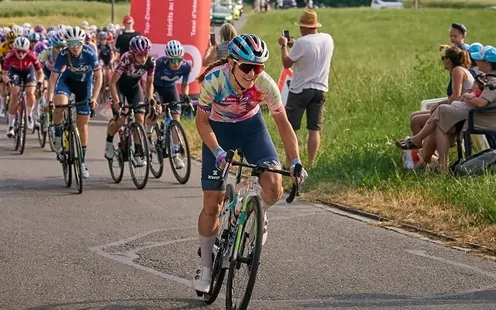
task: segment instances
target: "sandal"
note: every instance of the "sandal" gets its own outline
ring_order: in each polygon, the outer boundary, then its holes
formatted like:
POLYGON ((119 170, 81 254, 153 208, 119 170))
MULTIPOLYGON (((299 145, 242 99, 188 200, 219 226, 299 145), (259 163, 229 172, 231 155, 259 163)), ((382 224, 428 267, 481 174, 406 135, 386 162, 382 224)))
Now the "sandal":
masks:
POLYGON ((412 142, 411 138, 407 138, 403 140, 397 140, 395 143, 396 146, 401 149, 406 150, 420 149, 422 147, 420 147, 416 145, 412 142))

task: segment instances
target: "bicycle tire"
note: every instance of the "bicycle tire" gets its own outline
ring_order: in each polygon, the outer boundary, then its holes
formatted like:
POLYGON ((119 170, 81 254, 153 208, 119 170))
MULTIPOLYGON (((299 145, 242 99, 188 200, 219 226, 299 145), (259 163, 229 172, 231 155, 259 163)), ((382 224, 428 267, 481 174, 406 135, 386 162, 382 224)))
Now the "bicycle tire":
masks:
POLYGON ((18 151, 21 143, 21 137, 19 133, 20 129, 20 125, 22 118, 19 111, 16 111, 16 116, 14 124, 14 137, 13 141, 14 145, 14 151, 18 151))
POLYGON ((152 163, 152 159, 150 156, 150 169, 153 176, 157 179, 158 179, 163 175, 164 167, 164 163, 163 152, 162 147, 159 142, 160 141, 159 137, 163 135, 163 134, 158 125, 155 125, 154 131, 156 134, 156 139, 155 143, 152 143, 150 153, 155 153, 159 163, 159 165, 158 169, 155 169, 153 164, 152 163))
POLYGON ((21 126, 19 127, 20 131, 19 133, 21 139, 19 147, 19 154, 21 155, 24 153, 26 141, 27 127, 28 118, 27 115, 27 110, 25 105, 21 103, 21 117, 22 121, 21 122, 21 126))
MULTIPOLYGON (((117 148, 116 150, 114 147, 114 158, 110 160, 108 160, 108 164, 111 176, 113 181, 117 184, 121 182, 123 177, 124 169, 124 160, 121 148, 117 148), (115 174, 113 167, 114 160, 117 160, 119 167, 119 172, 115 174)), ((125 141, 121 141, 120 139, 120 135, 115 135, 114 138, 117 136, 117 140, 118 138, 120 142, 120 145, 124 145, 125 141)))
POLYGON ((61 138, 62 144, 62 152, 61 156, 65 157, 64 158, 62 162, 62 167, 63 169, 64 179, 67 188, 71 187, 72 183, 72 163, 70 159, 70 152, 68 155, 66 152, 65 147, 65 138, 63 137, 65 134, 65 130, 67 130, 63 128, 62 131, 62 140, 61 138))
MULTIPOLYGON (((240 267, 241 264, 239 252, 236 260, 231 260, 228 273, 226 293, 226 309, 231 310, 244 310, 248 307, 256 280, 262 249, 262 240, 264 220, 261 197, 256 196, 244 197, 248 200, 246 210, 248 219, 252 212, 255 212, 256 228, 255 249, 250 253, 253 253, 251 264, 251 270, 244 294, 239 306, 233 306, 232 294, 233 292, 233 282, 236 270, 240 267)), ((238 250, 242 254, 245 244, 245 240, 243 236, 240 242, 240 247, 238 250)), ((246 226, 242 226, 242 231, 238 231, 238 233, 243 235, 246 228, 246 226)))
POLYGON ((168 130, 166 144, 169 156, 169 160, 173 174, 177 181, 181 184, 186 184, 189 180, 191 172, 191 155, 190 151, 189 144, 185 131, 181 124, 177 120, 172 120, 167 130, 168 130), (186 160, 186 173, 184 177, 181 177, 175 167, 172 154, 174 154, 173 145, 171 140, 172 132, 173 128, 177 128, 179 133, 183 138, 182 144, 183 152, 188 155, 183 156, 183 160, 186 160))
POLYGON ((128 126, 130 126, 129 134, 128 139, 129 157, 128 161, 130 170, 131 178, 134 184, 137 189, 142 189, 146 186, 149 176, 150 168, 148 144, 146 138, 146 134, 142 125, 137 122, 135 122, 128 126), (136 130, 142 142, 141 146, 142 145, 144 160, 146 162, 145 166, 145 174, 142 182, 140 183, 137 179, 136 175, 134 171, 134 152, 133 150, 134 146, 132 142, 133 137, 136 130))
POLYGON ((73 166, 74 170, 74 177, 76 184, 77 193, 81 194, 83 190, 82 167, 82 149, 81 142, 76 125, 72 124, 71 128, 70 143, 70 159, 69 159, 73 166))
POLYGON ((221 223, 219 229, 220 235, 218 231, 216 243, 219 245, 219 250, 218 250, 213 262, 212 276, 211 287, 211 292, 208 294, 204 294, 204 300, 206 304, 211 304, 215 301, 219 294, 225 277, 226 269, 222 267, 223 262, 225 253, 228 243, 228 239, 230 232, 230 227, 229 223, 230 219, 230 215, 226 209, 232 201, 234 197, 234 188, 232 184, 228 184, 226 187, 226 190, 223 203, 224 203, 223 208, 219 216, 221 223), (222 216, 227 216, 227 221, 228 227, 226 228, 222 226, 223 221, 222 220, 222 216))
POLYGON ((37 131, 38 135, 38 140, 41 148, 44 148, 46 144, 47 134, 47 128, 45 128, 45 119, 47 116, 46 112, 45 114, 44 112, 40 118, 40 122, 39 127, 37 131))
POLYGON ((51 124, 50 124, 47 129, 48 140, 51 152, 55 152, 54 139, 54 126, 51 124))

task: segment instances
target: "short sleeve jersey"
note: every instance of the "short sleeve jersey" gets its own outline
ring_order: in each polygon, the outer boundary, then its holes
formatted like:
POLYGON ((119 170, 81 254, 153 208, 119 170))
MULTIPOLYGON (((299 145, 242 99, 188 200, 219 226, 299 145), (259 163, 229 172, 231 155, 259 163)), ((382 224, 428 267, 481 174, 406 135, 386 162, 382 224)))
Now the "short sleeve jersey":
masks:
POLYGON ((52 71, 56 73, 62 73, 62 78, 70 78, 76 81, 85 82, 93 80, 93 72, 100 70, 100 65, 95 51, 89 45, 83 45, 83 50, 79 56, 73 56, 67 49, 63 49, 58 55, 56 59, 55 65, 52 71))
POLYGON ((154 80, 154 85, 161 87, 170 87, 175 85, 175 82, 182 78, 182 83, 187 83, 191 72, 191 64, 187 61, 183 61, 180 67, 176 70, 172 70, 169 65, 167 57, 161 57, 156 60, 156 66, 154 80))
POLYGON ((136 62, 133 53, 128 52, 123 54, 120 59, 115 70, 115 73, 121 75, 118 83, 122 86, 129 87, 133 87, 137 85, 141 79, 145 74, 149 77, 153 77, 155 70, 155 60, 150 55, 147 60, 143 65, 136 62))
POLYGON ((238 95, 235 91, 229 78, 230 67, 228 63, 217 67, 208 72, 201 86, 200 94, 198 100, 198 107, 199 111, 209 114, 209 120, 220 122, 229 122, 233 123, 246 120, 254 116, 260 109, 259 105, 265 103, 273 115, 277 114, 285 110, 282 103, 281 96, 276 83, 266 72, 262 72, 255 82, 253 87, 244 91, 242 94, 238 95))

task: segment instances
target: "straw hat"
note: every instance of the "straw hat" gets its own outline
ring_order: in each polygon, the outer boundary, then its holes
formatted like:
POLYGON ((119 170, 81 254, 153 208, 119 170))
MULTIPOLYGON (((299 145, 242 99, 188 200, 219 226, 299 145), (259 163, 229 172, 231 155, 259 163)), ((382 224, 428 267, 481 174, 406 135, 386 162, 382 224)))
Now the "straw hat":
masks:
POLYGON ((318 22, 317 14, 314 10, 306 9, 301 13, 299 23, 296 23, 297 26, 308 28, 315 28, 323 26, 318 22))

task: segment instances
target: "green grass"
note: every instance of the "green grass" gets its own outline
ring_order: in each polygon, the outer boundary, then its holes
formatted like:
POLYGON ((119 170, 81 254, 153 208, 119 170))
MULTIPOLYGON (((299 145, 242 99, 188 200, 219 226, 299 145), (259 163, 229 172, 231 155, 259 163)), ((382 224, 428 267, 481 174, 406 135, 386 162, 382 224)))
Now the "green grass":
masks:
MULTIPOLYGON (((13 22, 19 24, 27 22, 34 24, 40 23, 45 25, 58 24, 60 23, 74 25, 79 25, 82 20, 86 20, 97 25, 105 25, 111 21, 111 5, 106 3, 82 1, 15 1, 11 2, 0 2, 0 25, 7 25, 13 22)), ((115 21, 120 22, 125 15, 129 13, 129 4, 115 4, 115 21)))
MULTIPOLYGON (((420 7, 424 7, 451 8, 485 8, 493 6, 496 6, 495 0, 435 0, 419 0, 420 7)), ((404 3, 406 7, 413 7, 416 0, 405 0, 404 3)))
MULTIPOLYGON (((456 9, 390 10, 352 9, 319 9, 319 19, 323 25, 320 31, 332 34, 336 48, 332 61, 333 67, 330 78, 330 90, 325 107, 322 145, 316 168, 312 169, 304 191, 327 188, 330 193, 335 188, 375 190, 391 193, 422 193, 437 203, 463 208, 478 215, 480 220, 487 223, 496 221, 496 201, 492 194, 496 181, 496 176, 486 176, 456 179, 450 176, 418 175, 403 170, 401 160, 401 153, 393 144, 394 140, 409 134, 408 114, 419 109, 421 99, 443 97, 449 79, 440 62, 440 54, 437 50, 438 43, 449 43, 448 28, 453 21, 464 23, 469 29, 468 42, 479 41, 485 44, 496 44, 494 34, 494 12, 487 10, 467 10, 462 14, 456 9)), ((277 80, 281 69, 280 54, 276 39, 283 29, 289 29, 292 35, 299 36, 299 30, 293 23, 298 20, 300 10, 287 10, 251 16, 241 31, 260 35, 270 46, 271 57, 267 65, 267 71, 277 80)), ((267 116, 267 122, 280 154, 285 154, 273 120, 267 116)), ((306 151, 306 129, 299 132, 300 145, 304 160, 306 151)))

